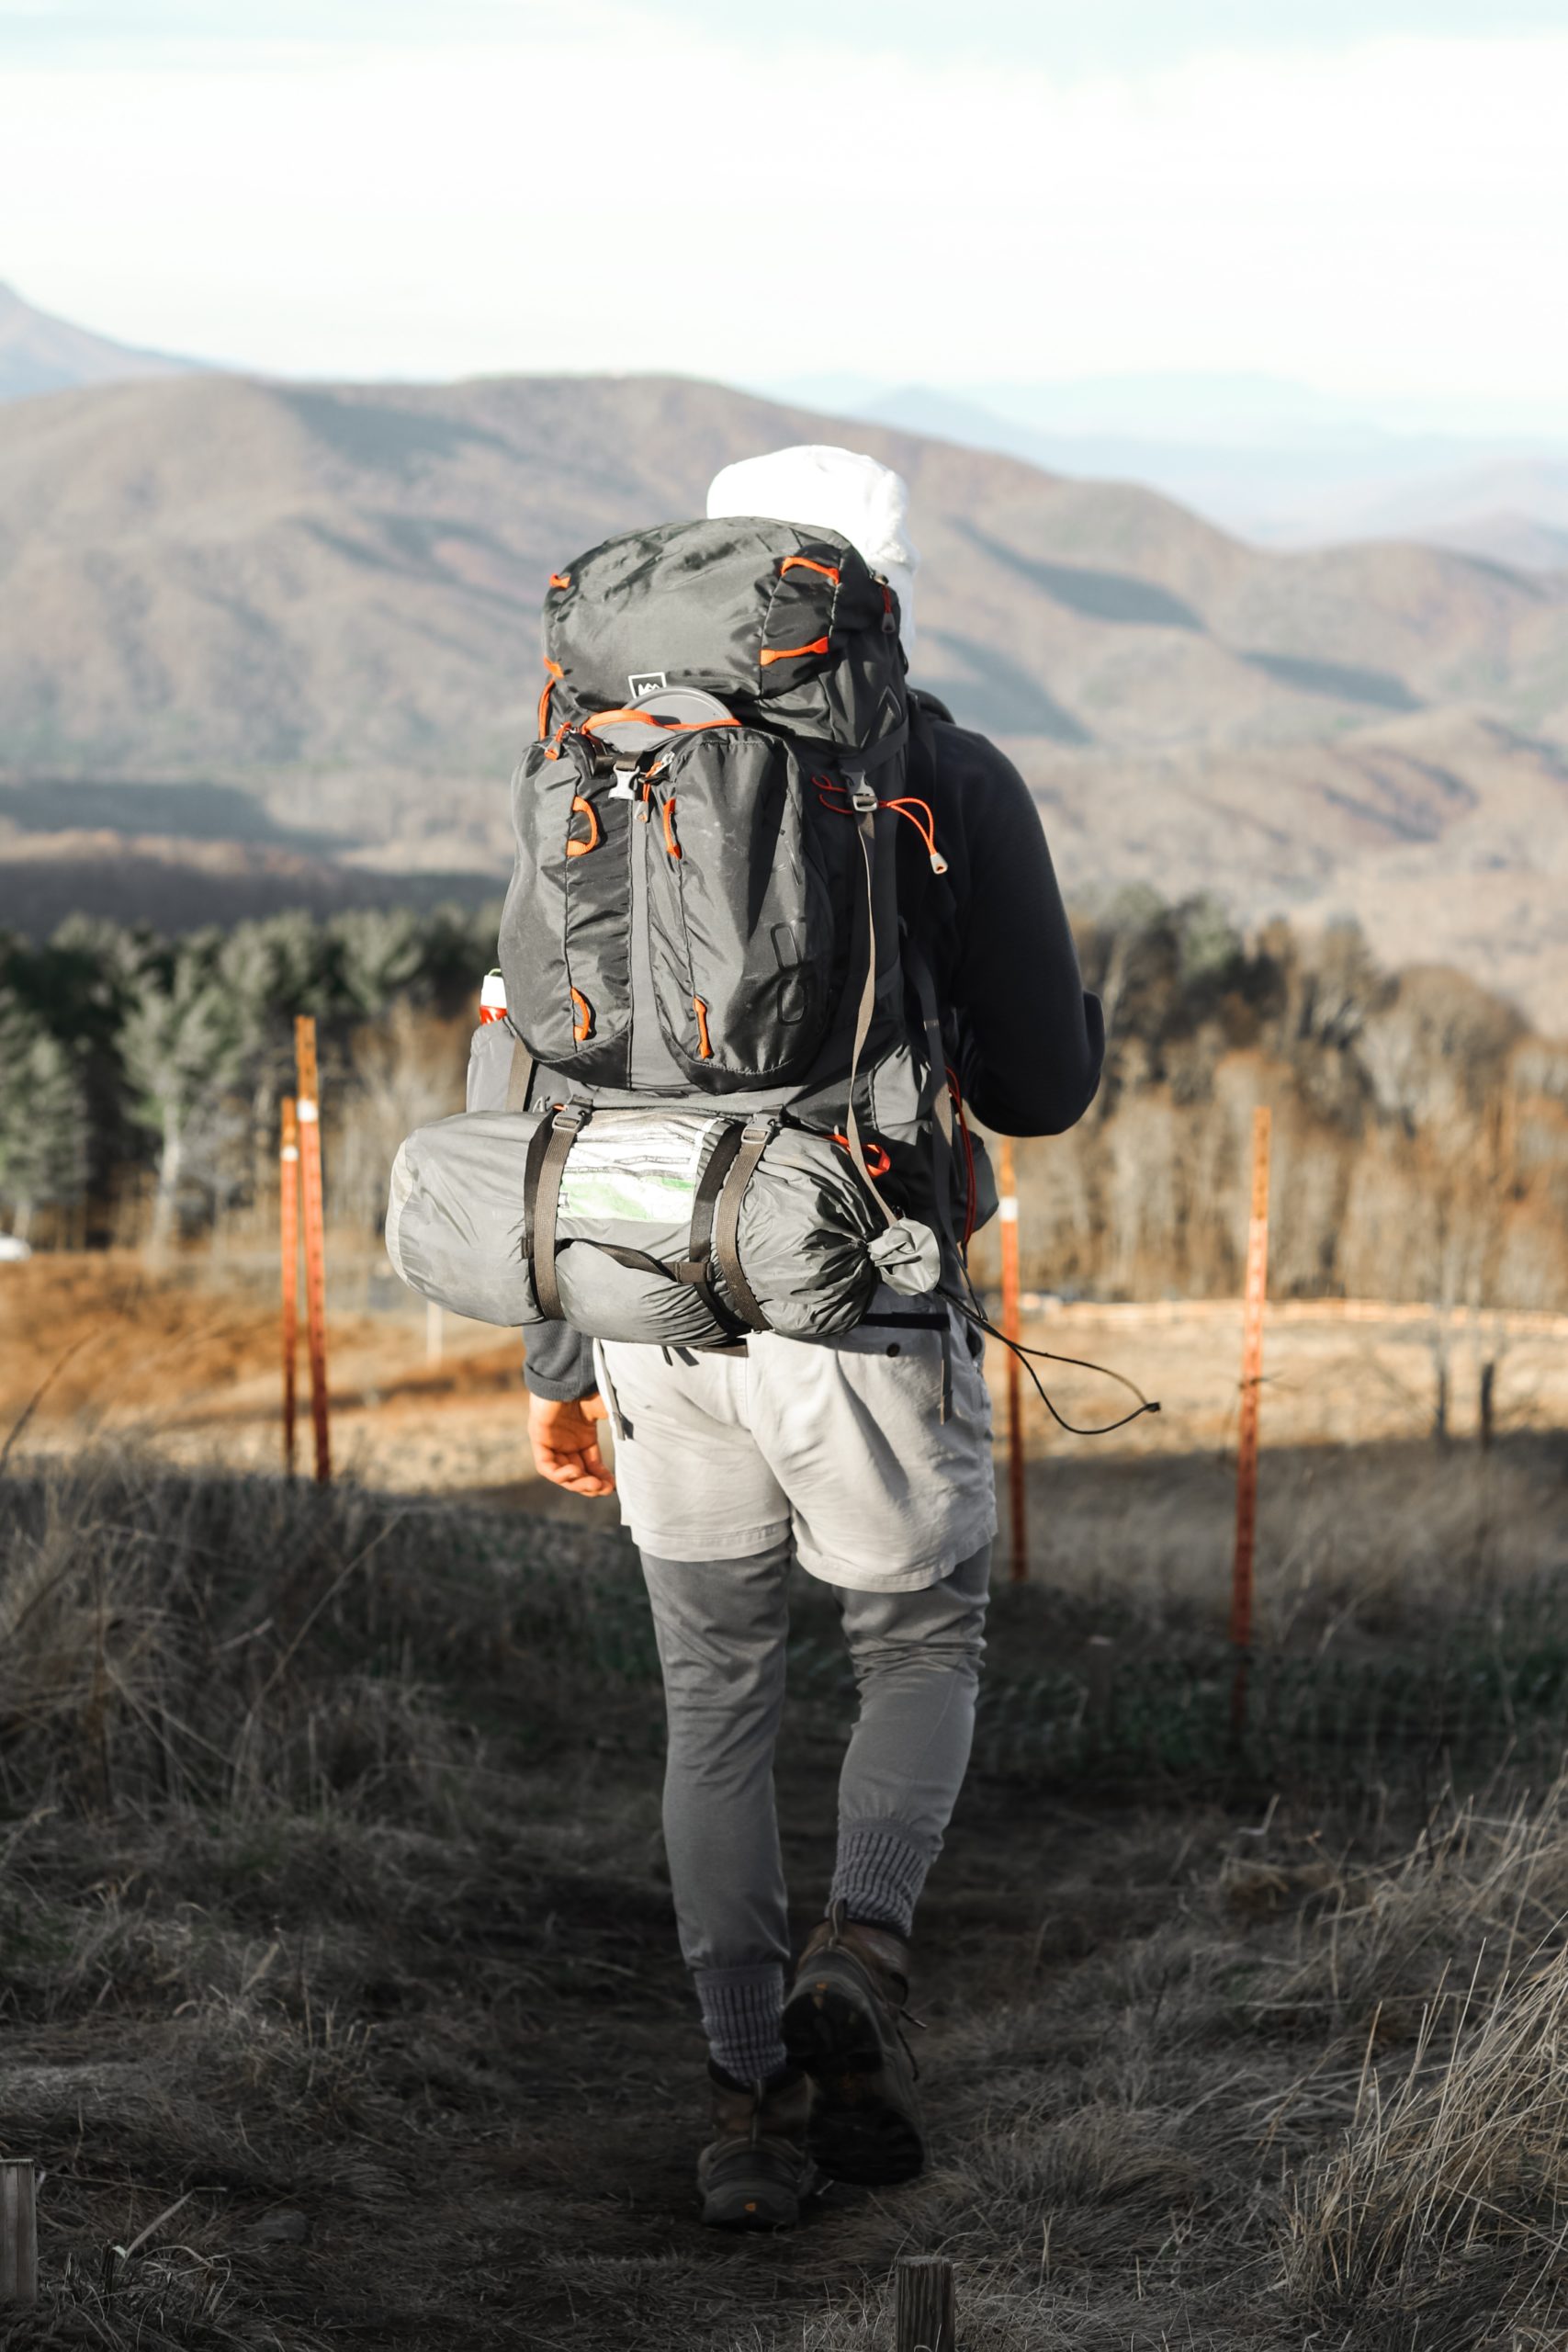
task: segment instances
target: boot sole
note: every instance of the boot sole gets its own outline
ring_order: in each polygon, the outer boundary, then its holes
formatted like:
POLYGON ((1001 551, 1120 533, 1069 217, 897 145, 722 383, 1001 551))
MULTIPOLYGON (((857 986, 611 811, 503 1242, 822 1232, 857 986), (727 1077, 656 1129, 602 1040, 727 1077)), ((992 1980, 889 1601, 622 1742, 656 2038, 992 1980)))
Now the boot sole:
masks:
POLYGON ((781 2188, 748 2188, 743 2183, 719 2187, 705 2195, 701 2218, 705 2226, 739 2231, 773 2231, 795 2227, 799 2222, 799 2198, 781 2188))
POLYGON ((915 2177, 924 2169, 926 2152, 920 2125, 882 2089, 879 2081, 886 2063, 875 2025, 863 2003, 829 1979, 806 1983, 785 2006, 782 2029, 788 2056, 809 2075, 818 2092, 808 2129, 808 2147, 817 2163, 834 2178, 852 2185, 894 2187, 915 2177))

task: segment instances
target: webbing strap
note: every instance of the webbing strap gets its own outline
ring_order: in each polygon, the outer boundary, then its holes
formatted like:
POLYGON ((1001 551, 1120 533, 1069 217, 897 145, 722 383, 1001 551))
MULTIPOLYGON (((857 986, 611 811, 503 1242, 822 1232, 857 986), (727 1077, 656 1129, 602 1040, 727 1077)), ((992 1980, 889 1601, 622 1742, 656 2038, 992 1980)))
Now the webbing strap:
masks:
POLYGON ((523 1197, 523 1224, 520 1254, 531 1270, 534 1252, 534 1222, 540 1171, 556 1115, 556 1107, 546 1108, 529 1142, 525 1165, 523 1197))
POLYGON ((906 948, 906 961, 919 1004, 933 1095, 931 1105, 932 1154, 938 1222, 942 1239, 953 1255, 962 1258, 954 1232, 952 1215, 953 1136, 953 1110, 946 1072, 946 1054, 932 977, 925 956, 916 948, 906 948))
POLYGON ((867 1164, 855 1105, 855 1089, 862 1055, 871 1029, 876 1002, 877 953, 874 899, 875 848, 875 805, 857 811, 857 833, 862 852, 866 888, 866 970, 858 1008, 849 1073, 844 1136, 852 1162, 890 1227, 897 1220, 880 1192, 867 1164))
POLYGON ((874 1019, 877 994, 878 958, 875 911, 875 795, 865 780, 867 774, 903 752, 911 737, 908 714, 897 729, 870 750, 840 760, 849 784, 852 807, 855 812, 866 886, 866 972, 858 1008, 849 1073, 844 1137, 852 1165, 890 1227, 897 1221, 869 1170, 860 1130, 854 1094, 860 1063, 874 1019))
POLYGON ((728 1123, 714 1146, 696 1189, 690 1229, 688 1264, 694 1271, 689 1279, 699 1280, 705 1274, 713 1238, 717 1204, 726 1179, 742 1144, 742 1127, 736 1122, 728 1123))
POLYGON ((747 1327, 718 1295, 713 1281, 713 1238, 717 1208, 724 1182, 742 1146, 742 1126, 736 1122, 727 1124, 715 1144, 703 1170, 694 1197, 686 1259, 673 1266, 674 1278, 697 1290, 716 1321, 732 1341, 739 1337, 747 1327))
POLYGON ((769 1323, 745 1275, 739 1254, 739 1231, 741 1208, 748 1185, 776 1128, 772 1122, 750 1121, 741 1132, 741 1141, 723 1182, 717 1202, 713 1239, 713 1254, 737 1311, 748 1326, 761 1332, 770 1329, 769 1323))
POLYGON ((557 1236, 561 1180, 570 1148, 590 1114, 578 1108, 558 1108, 553 1114, 530 1208, 525 1201, 525 1235, 536 1301, 542 1317, 547 1320, 564 1321, 557 1272, 557 1236))
POLYGON ((504 1109, 506 1113, 515 1114, 525 1111, 535 1066, 534 1059, 521 1038, 514 1034, 514 1041, 510 1060, 504 1109))
POLYGON ((671 1279, 669 1268, 649 1253, 619 1245, 580 1237, 572 1246, 593 1250, 621 1265, 667 1282, 671 1279))
POLYGON ((908 715, 897 728, 869 749, 838 754, 837 763, 847 776, 862 775, 886 763, 904 751, 910 739, 910 722, 908 715))

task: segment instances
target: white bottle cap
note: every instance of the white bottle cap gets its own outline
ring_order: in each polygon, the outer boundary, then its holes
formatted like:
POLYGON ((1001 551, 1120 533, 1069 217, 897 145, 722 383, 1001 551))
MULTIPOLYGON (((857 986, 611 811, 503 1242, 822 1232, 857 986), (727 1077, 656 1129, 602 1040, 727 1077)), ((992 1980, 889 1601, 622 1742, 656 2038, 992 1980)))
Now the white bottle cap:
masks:
POLYGON ((498 967, 486 974, 481 987, 480 1004, 482 1010, 503 1013, 506 1009, 506 992, 503 976, 498 967))

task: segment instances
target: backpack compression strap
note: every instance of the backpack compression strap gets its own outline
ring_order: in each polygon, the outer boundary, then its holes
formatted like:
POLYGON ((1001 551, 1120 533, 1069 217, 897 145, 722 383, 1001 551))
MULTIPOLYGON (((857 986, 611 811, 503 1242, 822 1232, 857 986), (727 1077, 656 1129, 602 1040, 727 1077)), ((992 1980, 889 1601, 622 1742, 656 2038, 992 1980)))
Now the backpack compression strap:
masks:
POLYGON ((860 1063, 874 1015, 877 989, 878 956, 875 916, 875 820, 879 798, 869 778, 870 771, 903 752, 911 737, 908 717, 871 752, 843 762, 850 807, 855 818, 866 883, 866 971, 858 1008, 848 1079, 844 1137, 852 1165, 890 1227, 898 1222, 870 1171, 860 1131, 854 1096, 860 1063))
POLYGON ((932 977, 927 958, 917 947, 906 950, 907 966, 918 997, 926 1041, 931 1085, 933 1090, 931 1110, 935 1204, 941 1236, 951 1256, 962 1259, 954 1231, 952 1214, 953 1151, 953 1106, 946 1076, 946 1053, 932 977))
POLYGON ((741 1317, 753 1330, 767 1331, 771 1327, 742 1270, 739 1250, 739 1216, 747 1187, 776 1128, 776 1122, 750 1119, 741 1132, 739 1148, 726 1174, 718 1194, 713 1236, 713 1251, 721 1275, 741 1317))
POLYGON ((564 1321, 557 1272, 557 1238, 561 1180, 571 1146, 589 1115, 585 1110, 570 1106, 558 1106, 548 1113, 531 1140, 525 1177, 523 1250, 532 1271, 536 1296, 541 1316, 547 1320, 564 1321))
MULTIPOLYGON (((697 1289, 717 1323, 738 1340, 748 1328, 769 1329, 739 1264, 738 1255, 728 1263, 719 1261, 719 1270, 742 1312, 732 1312, 716 1290, 712 1277, 716 1260, 715 1232, 718 1211, 743 1148, 744 1132, 740 1125, 727 1124, 715 1144, 701 1176, 694 1197, 686 1259, 673 1266, 674 1278, 697 1289)), ((742 1194, 756 1163, 740 1171, 739 1187, 742 1194)), ((736 1195, 736 1224, 738 1231, 739 1193, 736 1195)))
POLYGON ((519 1035, 515 1035, 509 1065, 505 1108, 507 1114, 519 1114, 526 1110, 535 1066, 534 1060, 519 1035))

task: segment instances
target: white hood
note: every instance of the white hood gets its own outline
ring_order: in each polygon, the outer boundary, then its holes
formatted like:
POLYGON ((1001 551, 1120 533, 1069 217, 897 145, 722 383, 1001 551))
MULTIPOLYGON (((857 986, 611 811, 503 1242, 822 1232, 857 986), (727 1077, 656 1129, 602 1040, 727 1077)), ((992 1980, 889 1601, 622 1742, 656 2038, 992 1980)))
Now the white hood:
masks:
POLYGON ((853 545, 872 571, 884 576, 897 596, 901 619, 901 639, 906 657, 912 659, 915 645, 914 578, 919 558, 908 532, 908 490, 901 476, 867 456, 828 445, 803 445, 738 461, 723 469, 714 479, 707 496, 708 518, 755 516, 833 530, 853 545))

